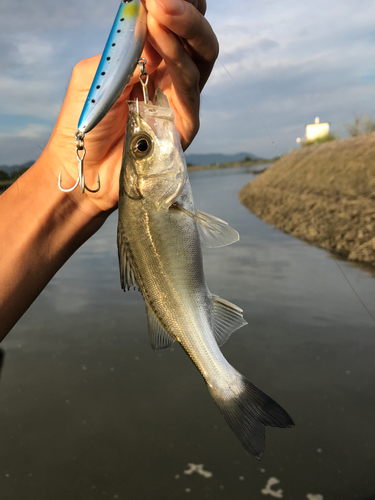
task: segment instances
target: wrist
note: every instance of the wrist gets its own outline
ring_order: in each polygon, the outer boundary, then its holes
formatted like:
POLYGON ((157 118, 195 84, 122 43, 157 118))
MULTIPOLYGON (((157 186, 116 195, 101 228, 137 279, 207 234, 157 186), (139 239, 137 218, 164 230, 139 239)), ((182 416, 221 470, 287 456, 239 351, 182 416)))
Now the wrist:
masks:
POLYGON ((110 213, 103 212, 85 198, 84 194, 63 193, 58 187, 58 178, 54 170, 45 164, 52 160, 44 152, 40 159, 7 190, 0 197, 0 211, 2 215, 0 222, 0 262, 0 276, 2 285, 0 289, 0 341, 27 309, 55 274, 76 250, 99 229, 110 213))
MULTIPOLYGON (((45 216, 50 220, 54 219, 54 224, 66 228, 68 234, 73 238, 82 233, 82 243, 98 230, 113 210, 102 210, 99 204, 95 203, 95 193, 91 193, 86 190, 83 194, 79 184, 73 191, 65 192, 59 189, 59 174, 61 173, 61 186, 68 188, 73 186, 77 179, 73 179, 58 158, 64 158, 64 157, 51 154, 48 145, 33 167, 32 176, 38 179, 37 199, 43 199, 48 200, 45 213, 45 216)), ((78 164, 77 166, 77 177, 78 179, 78 164)), ((72 162, 72 157, 67 159, 72 162)), ((35 186, 35 181, 30 185, 35 186)), ((75 157, 75 163, 79 162, 75 157)))

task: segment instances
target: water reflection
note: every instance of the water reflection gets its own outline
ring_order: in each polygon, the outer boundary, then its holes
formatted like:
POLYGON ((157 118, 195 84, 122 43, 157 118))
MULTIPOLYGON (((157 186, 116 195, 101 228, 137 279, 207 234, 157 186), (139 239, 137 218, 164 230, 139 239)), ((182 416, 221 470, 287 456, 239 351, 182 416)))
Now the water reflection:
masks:
MULTIPOLYGON (((212 292, 243 307, 249 325, 234 333, 222 349, 230 362, 288 410, 297 423, 293 430, 267 429, 266 453, 260 464, 245 453, 213 404, 200 376, 180 348, 154 354, 149 345, 143 300, 138 292, 123 292, 120 287, 117 258, 115 213, 96 236, 81 248, 44 291, 3 344, 8 353, 0 385, 0 498, 11 500, 22 498, 51 499, 182 499, 260 499, 282 490, 284 499, 368 499, 374 494, 375 436, 373 425, 375 417, 375 346, 374 325, 325 251, 312 247, 264 224, 238 203, 238 191, 253 177, 243 169, 194 172, 190 178, 197 207, 226 220, 241 233, 241 241, 227 248, 204 250, 206 279, 212 292), (184 472, 199 468, 213 476, 184 472)), ((374 280, 355 265, 342 262, 346 274, 370 309, 375 315, 374 280)))

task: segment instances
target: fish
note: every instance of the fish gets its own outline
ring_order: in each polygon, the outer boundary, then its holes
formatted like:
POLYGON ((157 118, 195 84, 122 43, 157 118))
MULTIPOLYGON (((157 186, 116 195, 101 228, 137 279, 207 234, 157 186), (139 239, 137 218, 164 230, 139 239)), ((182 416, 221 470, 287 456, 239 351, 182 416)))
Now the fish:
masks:
POLYGON ((225 360, 220 348, 233 331, 247 324, 239 307, 209 291, 204 274, 201 243, 207 242, 209 246, 223 246, 238 240, 238 233, 222 220, 196 209, 187 172, 186 164, 174 120, 174 112, 169 106, 167 97, 158 88, 152 103, 128 101, 129 110, 120 179, 117 238, 121 285, 124 290, 134 287, 142 293, 145 304, 151 346, 156 351, 168 348, 177 340, 201 374, 213 399, 227 422, 245 449, 257 459, 261 459, 265 446, 265 426, 290 427, 294 425, 293 420, 281 406, 256 387, 225 360))
POLYGON ((113 106, 129 82, 141 55, 147 34, 146 12, 141 0, 121 0, 114 22, 107 41, 78 123, 78 133, 88 133, 97 125, 113 106))

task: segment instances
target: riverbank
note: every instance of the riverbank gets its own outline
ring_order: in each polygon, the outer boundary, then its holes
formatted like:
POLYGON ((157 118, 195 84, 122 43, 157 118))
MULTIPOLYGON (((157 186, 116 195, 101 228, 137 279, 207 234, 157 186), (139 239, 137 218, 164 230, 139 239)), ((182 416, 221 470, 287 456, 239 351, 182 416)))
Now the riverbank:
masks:
POLYGON ((239 192, 239 198, 242 204, 263 220, 292 235, 353 261, 363 262, 375 266, 375 133, 314 145, 293 151, 277 162, 239 192))
MULTIPOLYGON (((249 167, 268 164, 272 163, 275 159, 259 159, 255 160, 245 160, 232 162, 220 163, 215 163, 207 165, 192 165, 188 166, 188 172, 204 170, 213 170, 227 168, 249 167)), ((253 173, 259 173, 264 169, 258 169, 258 171, 253 173)))

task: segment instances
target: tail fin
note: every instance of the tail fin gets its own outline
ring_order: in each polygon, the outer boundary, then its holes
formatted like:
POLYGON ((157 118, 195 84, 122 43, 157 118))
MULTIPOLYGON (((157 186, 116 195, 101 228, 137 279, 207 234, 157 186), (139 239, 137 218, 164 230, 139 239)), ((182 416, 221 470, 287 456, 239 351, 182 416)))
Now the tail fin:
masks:
POLYGON ((223 391, 212 385, 208 385, 209 392, 222 413, 225 419, 245 449, 256 458, 260 460, 263 454, 265 446, 265 426, 279 427, 285 428, 294 426, 294 422, 288 414, 281 406, 260 390, 244 377, 239 374, 242 391, 236 396, 234 392, 230 391, 231 396, 229 398, 227 390, 223 395, 223 391))

